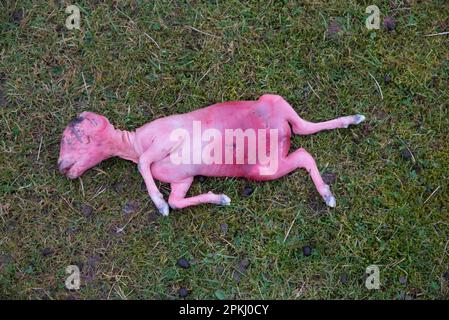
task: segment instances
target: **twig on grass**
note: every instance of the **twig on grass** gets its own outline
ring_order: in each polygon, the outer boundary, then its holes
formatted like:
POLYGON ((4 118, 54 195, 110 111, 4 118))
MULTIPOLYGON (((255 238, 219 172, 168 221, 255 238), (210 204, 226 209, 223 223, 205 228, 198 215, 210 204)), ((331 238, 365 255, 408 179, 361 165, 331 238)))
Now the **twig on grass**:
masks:
POLYGON ((37 160, 39 160, 41 151, 41 148, 43 140, 43 136, 41 136, 39 147, 38 149, 37 160))
POLYGON ((85 197, 85 193, 82 179, 83 178, 79 177, 81 189, 83 197, 84 199, 85 197))
POLYGON ((300 212, 298 210, 298 212, 293 221, 292 221, 288 230, 283 241, 284 244, 286 240, 287 239, 292 228, 296 220, 299 215, 300 212))
POLYGON ((381 100, 383 100, 383 95, 382 90, 378 82, 374 76, 370 73, 368 71, 368 73, 374 80, 381 96, 381 100))
POLYGON ((426 37, 430 37, 444 35, 448 35, 449 33, 449 31, 445 31, 447 32, 433 33, 435 34, 429 34, 423 35, 426 37))
POLYGON ((307 82, 307 83, 311 89, 312 91, 319 100, 320 98, 320 96, 316 93, 314 89, 308 81, 307 82))
POLYGON ((185 26, 199 33, 210 36, 211 37, 217 38, 218 37, 214 35, 200 30, 194 27, 190 26, 185 26))
POLYGON ((158 43, 150 36, 145 32, 143 34, 149 38, 158 48, 159 50, 160 48, 160 47, 158 43))
POLYGON ((87 86, 85 78, 83 72, 81 72, 82 77, 84 85, 85 90, 88 97, 89 102, 90 100, 90 94, 88 90, 88 86, 87 86))
POLYGON ((117 227, 116 233, 120 233, 123 232, 127 225, 134 219, 137 214, 134 214, 122 227, 118 228, 117 227))
POLYGON ((439 190, 440 186, 438 186, 429 196, 424 202, 423 204, 427 203, 434 194, 439 190))

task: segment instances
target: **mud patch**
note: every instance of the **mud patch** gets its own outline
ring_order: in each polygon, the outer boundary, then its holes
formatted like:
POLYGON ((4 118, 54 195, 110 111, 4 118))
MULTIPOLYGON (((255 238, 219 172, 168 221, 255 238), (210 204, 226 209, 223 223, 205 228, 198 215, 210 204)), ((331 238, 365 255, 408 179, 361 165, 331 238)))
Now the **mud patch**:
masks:
POLYGON ((339 25, 337 21, 334 20, 329 23, 328 29, 326 32, 326 38, 336 38, 341 31, 342 31, 342 27, 339 25))
POLYGON ((331 185, 335 183, 336 179, 337 178, 335 174, 331 172, 326 172, 322 174, 322 178, 324 182, 328 185, 331 185))
POLYGON ((245 186, 242 192, 243 196, 247 197, 251 196, 251 195, 254 191, 254 190, 251 186, 247 185, 248 186, 245 186))
POLYGON ((240 260, 237 264, 233 271, 232 276, 235 282, 238 283, 240 282, 242 276, 245 275, 246 272, 250 265, 250 260, 247 258, 243 258, 245 259, 240 260))
POLYGON ((132 201, 127 201, 124 206, 122 210, 125 216, 127 216, 136 212, 137 212, 140 206, 139 202, 131 200, 132 201))
POLYGON ((326 211, 327 207, 324 201, 321 197, 317 192, 316 190, 310 190, 307 202, 310 209, 312 209, 315 213, 320 214, 326 211))
POLYGON ((88 218, 92 217, 94 209, 93 211, 93 209, 90 205, 86 204, 82 204, 81 207, 81 211, 83 215, 87 218, 88 218))
POLYGON ((156 221, 160 218, 160 216, 157 212, 153 211, 150 211, 147 217, 148 223, 150 223, 150 224, 156 221))
POLYGON ((11 15, 11 21, 15 24, 19 26, 23 18, 24 14, 23 10, 21 9, 14 11, 11 15))
POLYGON ((389 16, 388 16, 384 18, 384 23, 383 21, 384 27, 385 29, 390 32, 395 30, 396 26, 396 21, 393 17, 389 16))
POLYGON ((228 224, 224 223, 223 222, 220 226, 221 231, 224 236, 228 231, 228 224))

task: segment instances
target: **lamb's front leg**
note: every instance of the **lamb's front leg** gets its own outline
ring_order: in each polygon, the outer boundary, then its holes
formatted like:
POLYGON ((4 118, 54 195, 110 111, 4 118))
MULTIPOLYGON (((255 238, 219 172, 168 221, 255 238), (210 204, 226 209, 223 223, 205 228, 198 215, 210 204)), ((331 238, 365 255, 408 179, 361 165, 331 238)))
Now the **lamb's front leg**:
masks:
POLYGON ((162 215, 167 216, 169 213, 169 207, 167 203, 164 199, 162 194, 161 194, 154 181, 151 171, 151 164, 155 161, 154 157, 154 153, 148 151, 142 155, 139 160, 138 167, 139 171, 143 177, 150 197, 157 208, 162 215))
POLYGON ((221 205, 229 205, 231 201, 229 197, 223 194, 215 194, 211 192, 191 197, 186 198, 185 196, 193 181, 193 177, 191 177, 178 182, 171 184, 171 191, 168 202, 171 208, 175 209, 179 209, 194 205, 205 203, 211 203, 221 205))

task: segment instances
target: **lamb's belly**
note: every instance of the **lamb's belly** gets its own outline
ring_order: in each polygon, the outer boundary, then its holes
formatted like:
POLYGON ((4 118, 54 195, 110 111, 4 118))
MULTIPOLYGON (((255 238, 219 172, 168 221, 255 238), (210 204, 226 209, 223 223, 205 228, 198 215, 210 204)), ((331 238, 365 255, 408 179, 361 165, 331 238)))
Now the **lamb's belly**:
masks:
POLYGON ((193 146, 188 147, 187 158, 182 157, 182 148, 178 149, 172 154, 164 159, 153 164, 151 168, 154 178, 161 181, 170 183, 181 181, 189 177, 200 175, 222 177, 247 177, 253 179, 257 178, 261 171, 265 167, 273 168, 277 171, 276 163, 280 163, 280 159, 286 156, 289 148, 290 143, 289 139, 290 135, 288 130, 281 130, 280 136, 266 136, 263 143, 257 139, 251 142, 246 139, 240 140, 244 142, 242 143, 235 141, 218 140, 217 144, 213 143, 202 143, 200 150, 194 150, 193 146), (266 145, 261 149, 261 145, 266 145))
POLYGON ((205 163, 197 164, 176 164, 168 157, 160 161, 156 162, 151 165, 151 171, 154 178, 160 181, 168 183, 178 182, 190 177, 201 175, 213 177, 245 177, 248 173, 252 172, 257 165, 251 164, 203 164, 205 163))
POLYGON ((196 136, 193 129, 188 126, 184 127, 187 131, 188 135, 183 144, 174 150, 171 155, 160 161, 153 164, 151 169, 155 178, 164 182, 177 182, 190 177, 200 175, 222 177, 246 177, 253 178, 258 175, 260 167, 265 167, 267 159, 271 162, 276 162, 288 153, 290 142, 290 129, 287 121, 267 123, 265 117, 256 115, 243 117, 244 120, 226 114, 223 118, 217 117, 212 119, 207 117, 201 121, 200 135, 196 136), (274 128, 275 132, 271 133, 274 128))

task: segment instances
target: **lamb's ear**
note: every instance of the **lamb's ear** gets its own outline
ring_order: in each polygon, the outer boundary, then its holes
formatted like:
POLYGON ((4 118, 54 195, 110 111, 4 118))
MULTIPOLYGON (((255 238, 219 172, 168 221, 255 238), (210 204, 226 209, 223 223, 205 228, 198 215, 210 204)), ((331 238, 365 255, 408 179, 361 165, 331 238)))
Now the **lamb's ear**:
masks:
POLYGON ((78 116, 85 119, 86 119, 95 130, 101 130, 105 128, 106 128, 109 123, 109 122, 106 117, 90 112, 83 112, 78 116))

